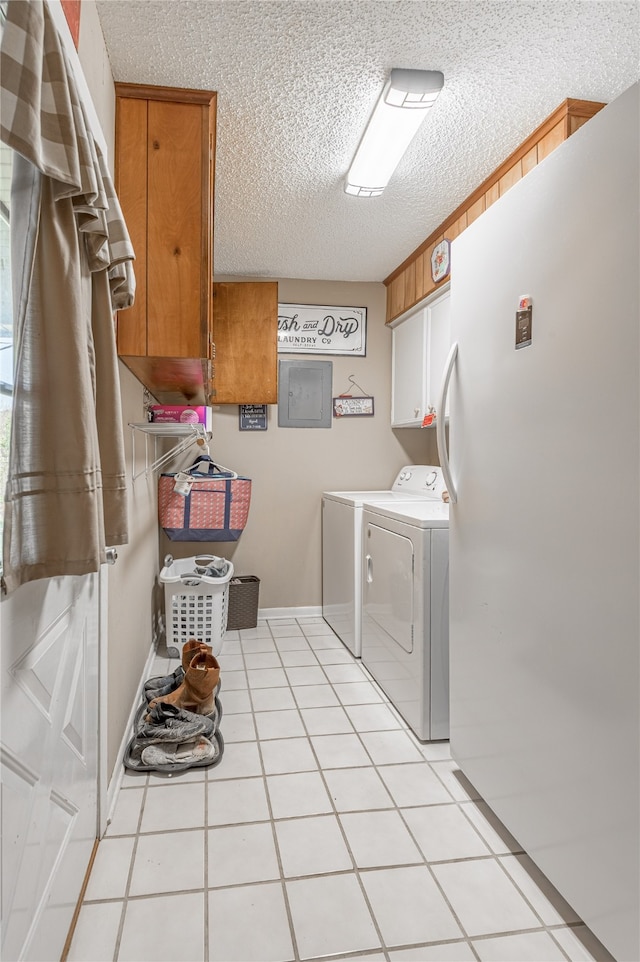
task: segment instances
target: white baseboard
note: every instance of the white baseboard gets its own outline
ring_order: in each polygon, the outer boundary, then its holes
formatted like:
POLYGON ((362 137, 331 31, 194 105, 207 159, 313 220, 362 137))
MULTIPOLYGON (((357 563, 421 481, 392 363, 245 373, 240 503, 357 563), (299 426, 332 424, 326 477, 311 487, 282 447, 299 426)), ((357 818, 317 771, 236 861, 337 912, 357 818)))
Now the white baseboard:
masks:
POLYGON ((116 803, 124 774, 124 766, 123 762, 125 750, 132 736, 135 716, 143 696, 144 683, 150 676, 154 660, 156 656, 156 644, 152 642, 143 670, 121 743, 117 755, 114 768, 109 781, 107 792, 107 826, 112 820, 116 803))
POLYGON ((258 619, 264 619, 299 618, 318 617, 322 617, 322 606, 309 606, 307 607, 273 608, 258 609, 258 619))

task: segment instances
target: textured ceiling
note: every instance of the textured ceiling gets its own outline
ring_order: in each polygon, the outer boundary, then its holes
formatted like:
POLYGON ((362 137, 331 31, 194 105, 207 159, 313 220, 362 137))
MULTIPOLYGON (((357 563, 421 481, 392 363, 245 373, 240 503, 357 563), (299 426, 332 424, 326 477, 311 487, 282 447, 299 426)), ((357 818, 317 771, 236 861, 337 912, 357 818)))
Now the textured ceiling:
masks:
POLYGON ((214 263, 216 274, 381 281, 567 97, 609 102, 639 78, 639 2, 547 1, 543 2, 452 0, 216 0, 96 0, 115 80, 218 90, 214 263), (443 70, 446 85, 381 198, 354 198, 343 193, 343 180, 373 105, 392 66, 443 70))

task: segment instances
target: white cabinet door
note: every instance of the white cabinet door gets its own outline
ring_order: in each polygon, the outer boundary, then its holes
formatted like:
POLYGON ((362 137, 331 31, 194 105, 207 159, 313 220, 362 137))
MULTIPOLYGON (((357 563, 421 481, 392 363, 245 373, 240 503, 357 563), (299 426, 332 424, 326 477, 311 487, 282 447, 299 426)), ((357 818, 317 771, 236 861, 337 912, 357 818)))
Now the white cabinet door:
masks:
POLYGON ((392 331, 392 398, 391 427, 420 427, 426 411, 427 383, 426 376, 427 350, 427 322, 425 309, 421 309, 400 322, 392 331))
MULTIPOLYGON (((450 291, 446 290, 407 316, 398 321, 392 331, 392 400, 391 427, 423 427, 424 416, 437 411, 438 397, 445 363, 450 345, 450 291)), ((449 415, 446 409, 444 416, 449 415)))

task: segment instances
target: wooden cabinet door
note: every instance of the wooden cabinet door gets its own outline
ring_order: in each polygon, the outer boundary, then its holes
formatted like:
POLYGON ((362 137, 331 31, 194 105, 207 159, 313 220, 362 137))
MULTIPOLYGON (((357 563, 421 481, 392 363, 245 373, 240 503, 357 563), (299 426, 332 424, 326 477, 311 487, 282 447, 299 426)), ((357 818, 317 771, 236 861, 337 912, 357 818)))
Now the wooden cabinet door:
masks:
POLYGON ((214 381, 215 396, 210 402, 214 404, 235 403, 277 404, 277 282, 242 282, 238 283, 214 283, 213 288, 213 338, 215 346, 214 381))
MULTIPOLYGON (((166 365, 154 363, 159 359, 208 361, 210 355, 211 301, 216 105, 216 92, 118 83, 116 89, 116 187, 135 251, 136 296, 134 306, 118 315, 118 353, 151 390, 175 394, 177 374, 166 365)), ((199 376, 201 389, 206 379, 199 376)))
POLYGON ((120 201, 135 254, 134 270, 136 279, 136 291, 134 304, 126 310, 118 312, 117 325, 117 337, 118 353, 122 355, 143 356, 147 354, 147 140, 147 100, 118 97, 116 103, 115 187, 120 201))
POLYGON ((204 275, 207 264, 202 252, 203 232, 203 182, 208 183, 208 136, 205 156, 202 147, 202 106, 195 104, 148 101, 147 157, 148 167, 147 301, 147 352, 148 356, 206 358, 208 354, 208 338, 206 301, 210 279, 204 275))

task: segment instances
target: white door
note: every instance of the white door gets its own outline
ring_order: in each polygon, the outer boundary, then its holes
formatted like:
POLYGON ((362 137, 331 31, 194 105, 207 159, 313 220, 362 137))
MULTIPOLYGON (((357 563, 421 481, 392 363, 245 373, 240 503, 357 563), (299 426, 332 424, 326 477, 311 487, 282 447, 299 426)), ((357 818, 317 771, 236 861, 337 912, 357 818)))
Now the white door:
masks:
POLYGON ((85 576, 50 579, 25 585, 0 603, 0 659, 2 710, 1 766, 2 770, 2 958, 8 962, 16 960, 52 960, 60 957, 97 834, 98 814, 99 574, 85 576))

